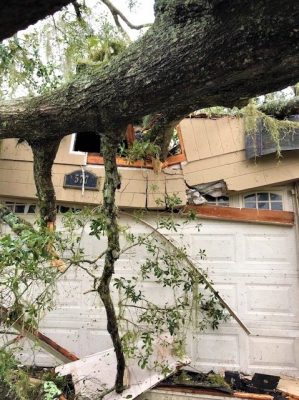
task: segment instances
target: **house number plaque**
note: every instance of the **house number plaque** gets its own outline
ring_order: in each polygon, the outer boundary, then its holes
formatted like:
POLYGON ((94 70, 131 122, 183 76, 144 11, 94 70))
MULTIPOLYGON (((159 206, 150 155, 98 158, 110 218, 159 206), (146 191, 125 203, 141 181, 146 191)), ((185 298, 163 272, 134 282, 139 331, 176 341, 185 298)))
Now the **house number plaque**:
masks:
POLYGON ((84 174, 81 170, 77 170, 75 171, 65 175, 64 180, 64 185, 63 185, 65 188, 82 189, 82 187, 87 190, 98 190, 98 177, 94 174, 84 170, 84 174))

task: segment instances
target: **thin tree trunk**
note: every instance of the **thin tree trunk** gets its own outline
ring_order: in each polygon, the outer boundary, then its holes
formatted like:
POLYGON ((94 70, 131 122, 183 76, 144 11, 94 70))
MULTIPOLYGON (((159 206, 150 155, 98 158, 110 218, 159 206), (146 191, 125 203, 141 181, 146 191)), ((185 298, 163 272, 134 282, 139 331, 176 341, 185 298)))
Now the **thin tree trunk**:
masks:
POLYGON ((107 318, 107 329, 112 339, 117 361, 117 372, 115 384, 115 391, 120 394, 124 388, 123 382, 125 367, 125 360, 121 341, 118 328, 118 324, 115 310, 110 293, 110 284, 112 276, 114 272, 114 266, 116 261, 119 257, 120 248, 119 241, 119 234, 117 220, 117 212, 115 204, 115 190, 120 187, 120 178, 118 174, 116 162, 116 155, 117 145, 111 134, 111 137, 108 136, 102 137, 102 153, 104 158, 105 174, 105 181, 103 193, 103 206, 106 217, 107 229, 108 246, 105 258, 104 268, 98 290, 105 307, 107 318))
POLYGON ((52 180, 52 168, 60 142, 60 138, 55 140, 34 142, 30 143, 33 153, 33 162, 34 178, 37 191, 38 203, 42 225, 51 229, 55 222, 56 218, 56 199, 55 192, 52 180))

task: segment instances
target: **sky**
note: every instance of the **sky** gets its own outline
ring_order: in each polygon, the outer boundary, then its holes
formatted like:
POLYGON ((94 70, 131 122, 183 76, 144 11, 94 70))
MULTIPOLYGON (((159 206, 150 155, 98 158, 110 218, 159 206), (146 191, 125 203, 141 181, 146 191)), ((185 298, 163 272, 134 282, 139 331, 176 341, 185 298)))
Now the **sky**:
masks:
MULTIPOLYGON (((131 22, 135 24, 153 23, 154 19, 154 12, 153 8, 154 4, 154 0, 137 0, 137 4, 131 12, 128 7, 128 0, 117 0, 119 1, 114 0, 113 3, 129 20, 131 22)), ((141 33, 135 30, 130 30, 129 33, 132 39, 136 39, 139 35, 141 33)), ((123 26, 127 29, 125 25, 123 26)))
POLYGON ((154 1, 152 0, 138 0, 138 4, 133 11, 133 12, 130 13, 128 7, 126 6, 128 2, 127 0, 117 0, 119 1, 113 3, 126 14, 124 15, 130 15, 131 17, 131 21, 135 23, 149 23, 153 22, 154 18, 154 14, 153 9, 154 1))
MULTIPOLYGON (((153 8, 154 4, 154 0, 138 0, 136 5, 132 11, 130 11, 128 6, 129 0, 113 0, 112 2, 127 18, 131 22, 134 24, 154 23, 154 12, 153 8)), ((108 16, 110 14, 106 6, 100 5, 98 0, 86 0, 86 3, 90 6, 94 8, 96 14, 98 14, 101 10, 107 12, 108 16)), ((135 30, 131 30, 129 33, 133 40, 139 36, 139 32, 135 30)), ((36 27, 43 23, 43 20, 34 25, 31 25, 27 31, 32 31, 36 27)), ((123 26, 127 29, 126 25, 123 26)), ((26 30, 22 31, 26 33, 26 30)))

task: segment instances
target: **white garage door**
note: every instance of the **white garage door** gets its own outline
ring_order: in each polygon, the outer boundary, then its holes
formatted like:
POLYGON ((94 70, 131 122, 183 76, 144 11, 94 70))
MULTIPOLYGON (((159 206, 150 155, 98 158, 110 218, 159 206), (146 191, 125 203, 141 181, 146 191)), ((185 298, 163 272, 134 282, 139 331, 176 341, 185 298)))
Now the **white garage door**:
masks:
POLYGON ((252 333, 249 337, 236 324, 231 322, 222 327, 218 332, 210 332, 199 336, 192 340, 190 347, 194 362, 201 369, 235 369, 250 373, 259 372, 299 376, 299 290, 295 232, 294 228, 252 224, 221 222, 204 222, 200 235, 192 235, 192 247, 200 246, 206 249, 208 258, 206 262, 210 276, 220 292, 252 333))
MULTIPOLYGON (((299 376, 299 299, 295 228, 276 226, 205 220, 199 233, 194 225, 184 229, 184 242, 190 246, 191 255, 195 258, 200 249, 206 249, 207 260, 201 263, 208 269, 210 277, 219 291, 252 333, 249 337, 232 319, 217 331, 190 335, 189 350, 195 367, 201 370, 215 370, 236 369, 247 373, 260 372, 299 376)), ((84 274, 71 272, 58 285, 57 308, 47 316, 41 327, 42 332, 78 355, 82 356, 106 349, 111 346, 110 338, 106 331, 106 321, 102 306, 93 294, 83 294, 90 289, 90 283, 84 274)), ((122 275, 130 273, 135 260, 142 258, 144 254, 137 254, 135 251, 128 256, 123 256, 118 263, 116 272, 122 275)), ((100 247, 91 236, 85 235, 85 246, 90 253, 99 252, 106 245, 102 242, 100 247)), ((36 363, 44 365, 52 364, 53 360, 47 355, 39 353, 35 358, 36 363)), ((135 232, 141 232, 145 230, 144 226, 134 224, 133 228, 135 232)))

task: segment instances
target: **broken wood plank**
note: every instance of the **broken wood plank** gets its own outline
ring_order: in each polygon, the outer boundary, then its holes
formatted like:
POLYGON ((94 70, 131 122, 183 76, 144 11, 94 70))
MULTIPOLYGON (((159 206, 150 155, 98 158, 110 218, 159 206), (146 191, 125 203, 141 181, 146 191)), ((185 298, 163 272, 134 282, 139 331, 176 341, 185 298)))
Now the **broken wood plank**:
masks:
POLYGON ((174 398, 176 397, 175 393, 180 400, 185 393, 188 397, 188 398, 194 395, 194 398, 207 400, 208 399, 226 400, 233 398, 237 398, 251 400, 273 400, 273 396, 269 395, 261 394, 257 394, 245 392, 235 392, 233 395, 225 394, 213 391, 198 389, 194 388, 170 387, 157 387, 142 396, 140 400, 154 399, 155 398, 154 394, 160 394, 165 397, 156 397, 160 399, 167 397, 165 395, 172 393, 174 398), (152 392, 153 396, 149 396, 152 392))
MULTIPOLYGON (((77 356, 58 344, 54 341, 39 331, 28 324, 22 317, 18 317, 15 321, 12 321, 12 327, 18 331, 21 335, 27 338, 32 341, 38 342, 39 346, 44 350, 52 355, 61 361, 65 363, 69 363, 71 361, 76 361, 80 359, 77 356)), ((6 320, 10 318, 8 309, 0 305, 0 321, 6 320)))
POLYGON ((299 400, 299 379, 295 379, 286 377, 282 377, 279 382, 278 387, 277 387, 279 391, 283 392, 284 394, 285 395, 291 399, 295 400, 299 400))
MULTIPOLYGON (((149 360, 148 366, 142 369, 138 364, 138 360, 131 359, 127 360, 125 383, 127 387, 120 395, 114 391, 115 373, 117 365, 115 354, 113 348, 83 358, 78 361, 56 367, 55 371, 63 376, 71 374, 75 387, 76 396, 81 396, 85 398, 110 400, 133 399, 151 388, 171 374, 175 372, 178 366, 187 365, 190 361, 188 358, 180 359, 172 355, 172 337, 166 334, 155 340, 154 351, 149 360), (155 368, 156 362, 167 366, 169 370, 168 374, 160 372, 155 368)), ((137 345, 141 349, 143 343, 141 342, 137 345)))
POLYGON ((259 394, 244 392, 235 392, 233 396, 233 397, 241 399, 258 400, 273 400, 273 396, 264 394, 259 394))

